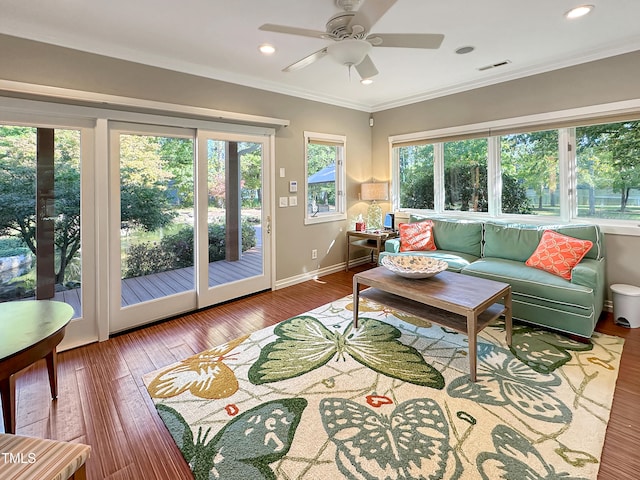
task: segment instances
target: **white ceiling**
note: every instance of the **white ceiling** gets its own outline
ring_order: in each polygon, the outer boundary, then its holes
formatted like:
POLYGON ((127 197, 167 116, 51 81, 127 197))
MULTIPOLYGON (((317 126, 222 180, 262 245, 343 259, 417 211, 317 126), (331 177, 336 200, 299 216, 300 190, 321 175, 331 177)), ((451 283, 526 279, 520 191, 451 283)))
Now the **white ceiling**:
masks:
POLYGON ((367 111, 375 111, 640 49, 640 0, 420 0, 398 0, 372 28, 371 33, 440 33, 446 36, 439 50, 375 47, 370 55, 380 73, 371 86, 361 86, 357 72, 349 79, 347 68, 326 57, 299 71, 284 73, 283 68, 332 42, 327 40, 260 31, 259 25, 270 23, 324 31, 327 20, 341 10, 333 0, 56 0, 0 0, 0 33, 16 36, 287 94, 367 111), (563 13, 584 1, 596 5, 591 15, 572 21, 565 19, 563 13), (267 58, 257 51, 258 44, 272 43, 278 50, 267 58), (477 68, 510 60, 508 65, 482 72, 477 68), (475 51, 465 55, 457 55, 454 50, 464 46, 475 46, 475 51))

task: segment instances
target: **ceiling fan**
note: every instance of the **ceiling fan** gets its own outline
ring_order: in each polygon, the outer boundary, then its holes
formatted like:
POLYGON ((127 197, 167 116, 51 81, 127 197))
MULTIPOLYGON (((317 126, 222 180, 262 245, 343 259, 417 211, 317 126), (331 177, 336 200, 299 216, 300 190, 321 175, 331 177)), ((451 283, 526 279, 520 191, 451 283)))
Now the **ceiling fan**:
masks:
POLYGON ((361 0, 335 0, 337 6, 344 10, 330 18, 326 25, 326 31, 318 31, 309 29, 270 24, 259 26, 259 30, 332 40, 331 44, 299 60, 283 69, 284 72, 291 72, 305 67, 328 55, 341 64, 350 68, 354 66, 362 80, 369 79, 379 73, 369 55, 372 47, 413 48, 432 49, 439 48, 444 38, 443 34, 406 34, 402 33, 394 34, 370 33, 371 29, 380 18, 395 4, 397 0, 362 0, 362 5, 356 10, 361 0))

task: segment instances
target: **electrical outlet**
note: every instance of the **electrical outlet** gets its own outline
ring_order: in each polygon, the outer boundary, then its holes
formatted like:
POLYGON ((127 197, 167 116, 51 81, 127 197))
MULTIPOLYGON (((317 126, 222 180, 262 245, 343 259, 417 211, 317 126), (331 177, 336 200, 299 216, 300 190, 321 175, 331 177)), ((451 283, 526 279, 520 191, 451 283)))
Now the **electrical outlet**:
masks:
POLYGON ((313 259, 317 259, 318 253, 317 249, 313 249, 311 252, 311 258, 313 259))

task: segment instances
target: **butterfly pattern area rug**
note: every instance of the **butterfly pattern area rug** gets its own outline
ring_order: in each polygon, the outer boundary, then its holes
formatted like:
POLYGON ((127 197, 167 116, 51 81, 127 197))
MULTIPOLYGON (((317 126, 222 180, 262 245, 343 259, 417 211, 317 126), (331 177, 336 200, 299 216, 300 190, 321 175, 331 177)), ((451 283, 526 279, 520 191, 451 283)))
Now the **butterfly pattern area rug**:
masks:
POLYGON ((144 376, 145 383, 161 417, 197 480, 324 479, 404 480, 409 479, 596 479, 623 346, 623 339, 596 333, 586 345, 547 331, 515 324, 511 349, 505 345, 504 323, 499 321, 479 333, 477 383, 469 382, 467 336, 364 299, 360 303, 359 328, 352 328, 352 300, 350 296, 206 351, 144 376))

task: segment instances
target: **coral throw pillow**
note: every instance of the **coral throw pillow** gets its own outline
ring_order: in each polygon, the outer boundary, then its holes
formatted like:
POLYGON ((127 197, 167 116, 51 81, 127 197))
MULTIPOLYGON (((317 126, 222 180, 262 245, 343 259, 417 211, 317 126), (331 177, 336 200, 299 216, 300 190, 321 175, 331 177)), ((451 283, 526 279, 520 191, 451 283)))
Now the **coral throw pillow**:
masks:
POLYGON ((569 236, 563 235, 551 230, 545 230, 542 236, 538 246, 532 255, 525 263, 528 266, 540 269, 559 276, 571 281, 571 271, 582 259, 591 248, 593 244, 591 241, 578 239, 569 236))
POLYGON ((433 237, 433 222, 430 220, 420 222, 399 224, 400 238, 400 252, 412 251, 437 250, 433 237))

